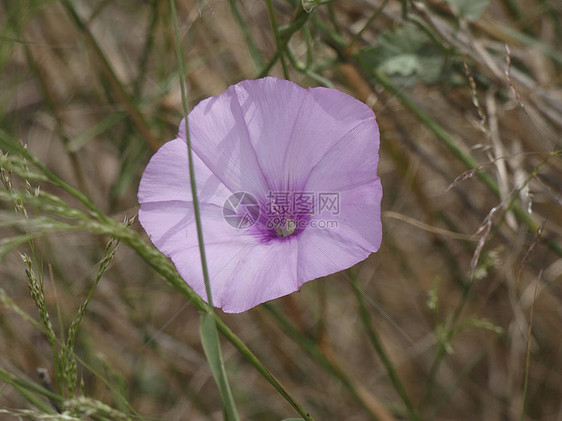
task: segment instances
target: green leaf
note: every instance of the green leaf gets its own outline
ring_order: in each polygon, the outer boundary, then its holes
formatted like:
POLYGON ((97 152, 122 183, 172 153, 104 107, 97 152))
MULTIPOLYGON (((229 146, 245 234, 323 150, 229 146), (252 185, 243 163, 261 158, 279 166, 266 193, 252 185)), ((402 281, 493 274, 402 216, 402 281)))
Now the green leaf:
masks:
POLYGON ((220 344, 215 320, 213 314, 209 313, 202 314, 200 325, 200 332, 203 349, 210 366, 215 381, 218 386, 222 401, 223 413, 224 419, 228 421, 239 421, 234 400, 226 375, 226 371, 222 360, 220 344))
POLYGON ((489 4, 489 0, 445 0, 457 9, 459 15, 469 21, 475 21, 479 19, 489 4))
POLYGON ((304 421, 304 419, 302 418, 287 418, 285 419, 281 420, 283 421, 304 421))
POLYGON ((382 71, 390 75, 408 76, 414 73, 419 72, 423 70, 422 66, 416 55, 412 54, 402 54, 390 58, 383 63, 379 68, 382 71))
POLYGON ((410 86, 419 81, 427 83, 433 83, 439 80, 446 60, 439 48, 429 39, 425 33, 414 27, 402 27, 392 31, 386 31, 381 34, 376 45, 362 50, 358 56, 358 60, 367 71, 379 71, 387 75, 398 85, 410 86))

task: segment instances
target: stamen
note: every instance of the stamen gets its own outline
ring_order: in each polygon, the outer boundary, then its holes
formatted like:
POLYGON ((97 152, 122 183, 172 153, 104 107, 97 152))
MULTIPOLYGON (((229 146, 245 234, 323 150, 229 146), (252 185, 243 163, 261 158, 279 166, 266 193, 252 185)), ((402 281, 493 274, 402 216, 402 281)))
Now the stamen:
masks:
POLYGON ((284 225, 279 224, 276 228, 276 232, 278 237, 285 237, 289 236, 294 233, 295 230, 297 225, 296 222, 290 219, 286 219, 286 221, 284 225))

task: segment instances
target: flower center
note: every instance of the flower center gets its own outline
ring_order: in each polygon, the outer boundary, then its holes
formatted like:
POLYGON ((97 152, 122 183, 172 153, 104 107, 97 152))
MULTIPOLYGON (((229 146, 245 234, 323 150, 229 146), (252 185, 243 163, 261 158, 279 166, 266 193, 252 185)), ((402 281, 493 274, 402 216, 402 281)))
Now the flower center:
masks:
POLYGON ((313 199, 306 200, 301 197, 306 193, 281 191, 283 192, 270 191, 266 197, 260 203, 260 213, 257 222, 251 231, 264 242, 275 241, 282 241, 291 236, 291 239, 299 235, 306 229, 314 211, 313 207, 314 203, 313 199))
POLYGON ((294 220, 286 218, 283 224, 279 223, 276 227, 276 233, 278 237, 282 237, 283 238, 289 236, 294 233, 297 226, 296 222, 294 220))

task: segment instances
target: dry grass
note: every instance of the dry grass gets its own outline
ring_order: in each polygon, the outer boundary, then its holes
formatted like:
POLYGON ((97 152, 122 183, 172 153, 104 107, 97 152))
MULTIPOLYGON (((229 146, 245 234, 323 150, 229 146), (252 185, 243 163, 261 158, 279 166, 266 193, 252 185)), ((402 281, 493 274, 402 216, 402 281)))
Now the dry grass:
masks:
MULTIPOLYGON (((560 4, 554 1, 492 1, 482 18, 475 23, 457 22, 450 7, 438 0, 410 5, 410 13, 431 30, 447 52, 447 67, 438 80, 396 86, 398 94, 359 60, 357 54, 376 42, 384 30, 414 25, 401 19, 401 2, 392 0, 349 50, 336 42, 335 32, 348 43, 382 2, 374 0, 342 0, 330 4, 338 30, 334 31, 328 6, 318 7, 308 21, 318 73, 339 88, 372 105, 382 130, 380 173, 384 188, 383 211, 384 238, 381 250, 355 267, 373 326, 418 413, 427 420, 562 420, 562 261, 551 243, 562 244, 562 170, 561 149, 562 105, 560 4), (478 177, 485 173, 498 187, 498 196, 478 177), (482 171, 471 171, 459 156, 473 159, 482 171), (439 135, 443 129, 459 152, 455 153, 439 135), (521 17, 505 5, 518 4, 521 17), (546 220, 540 237, 535 233, 546 220)), ((22 140, 47 167, 91 197, 100 208, 117 221, 137 213, 136 192, 142 169, 156 146, 173 137, 182 113, 169 4, 165 1, 72 1, 88 32, 82 31, 58 1, 4 1, 0 7, 0 127, 22 140)), ((122 244, 93 296, 77 336, 78 382, 85 395, 137 417, 167 420, 220 419, 220 400, 199 341, 199 313, 158 277, 132 250, 122 244)), ((341 273, 307 284, 301 292, 275 302, 273 307, 292 324, 289 330, 263 306, 239 315, 220 315, 317 420, 367 420, 369 410, 389 419, 408 417, 401 400, 371 344, 361 321, 350 275, 341 273), (334 367, 346 376, 351 386, 333 374, 334 367)), ((187 67, 190 106, 240 80, 255 78, 261 69, 249 52, 247 40, 225 1, 179 1, 180 28, 187 67)), ((95 279, 107 238, 73 232, 52 234, 35 241, 35 255, 44 276, 46 301, 55 330, 67 329, 95 279)), ((53 358, 45 335, 6 305, 0 307, 0 368, 40 384, 36 369, 45 367, 54 378, 53 358)), ((293 416, 293 410, 229 343, 223 341, 227 369, 242 420, 277 420, 293 416)), ((265 65, 277 48, 265 2, 236 2, 265 65)), ((1 287, 22 310, 39 318, 28 290, 25 269, 17 252, 6 255, 0 267, 1 287)), ((30 408, 30 403, 14 387, 0 384, 0 409, 30 408)), ((290 42, 297 59, 306 60, 306 35, 299 30, 290 42)), ((274 2, 280 25, 289 23, 294 10, 289 2, 274 2)), ((319 83, 292 68, 291 78, 306 87, 319 83)), ((283 76, 277 62, 270 74, 283 76)), ((44 185, 41 189, 60 195, 59 191, 44 185)), ((15 233, 4 228, 4 238, 15 233)), ((137 222, 131 228, 143 232, 137 222)))

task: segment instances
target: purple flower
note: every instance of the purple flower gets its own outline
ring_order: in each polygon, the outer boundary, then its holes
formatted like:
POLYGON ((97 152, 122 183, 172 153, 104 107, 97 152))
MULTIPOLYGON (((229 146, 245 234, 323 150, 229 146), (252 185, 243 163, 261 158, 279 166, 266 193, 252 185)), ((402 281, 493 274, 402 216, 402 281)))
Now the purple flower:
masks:
MULTIPOLYGON (((382 237, 381 210, 382 187, 377 173, 379 141, 379 133, 374 114, 368 106, 338 90, 322 88, 304 89, 289 81, 269 77, 263 79, 240 82, 220 95, 201 101, 188 116, 204 237, 213 301, 226 312, 242 312, 264 302, 296 291, 306 282, 350 267, 379 249, 382 237)), ((158 249, 171 258, 182 277, 204 300, 206 296, 200 261, 189 178, 184 120, 177 138, 165 144, 151 159, 142 177, 138 195, 140 205, 139 220, 158 249)))

